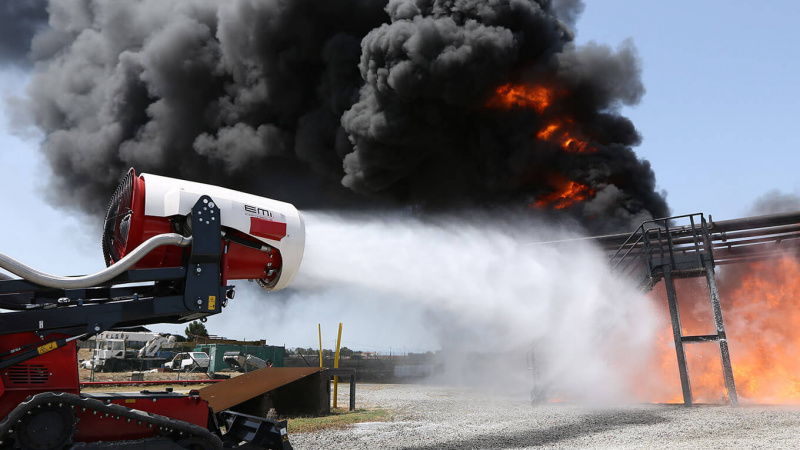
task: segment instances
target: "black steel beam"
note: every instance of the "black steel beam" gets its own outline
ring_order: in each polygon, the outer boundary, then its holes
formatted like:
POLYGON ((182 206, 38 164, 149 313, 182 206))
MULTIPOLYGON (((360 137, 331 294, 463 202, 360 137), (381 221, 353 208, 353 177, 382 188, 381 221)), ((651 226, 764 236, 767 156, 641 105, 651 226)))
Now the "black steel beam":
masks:
POLYGON ((684 401, 685 406, 691 406, 693 402, 686 357, 683 345, 679 310, 678 309, 677 295, 674 283, 669 268, 663 274, 664 278, 673 333, 674 344, 676 349, 676 353, 679 373, 684 401))
POLYGON ((719 335, 697 335, 695 336, 682 336, 682 342, 685 343, 710 342, 719 340, 719 335))
MULTIPOLYGON (((800 211, 788 213, 740 218, 722 221, 709 221, 708 229, 715 241, 722 238, 719 234, 735 231, 750 230, 760 230, 751 232, 752 236, 760 236, 793 230, 800 231, 800 211), (775 229, 774 233, 758 229, 771 229, 775 229), (779 228, 785 226, 787 228, 779 228)), ((631 232, 590 237, 583 239, 577 239, 591 241, 604 248, 616 250, 625 243, 631 235, 631 232)), ((669 227, 675 243, 682 243, 680 239, 683 235, 691 237, 691 226, 669 227)), ((699 228, 699 223, 694 225, 699 228)))

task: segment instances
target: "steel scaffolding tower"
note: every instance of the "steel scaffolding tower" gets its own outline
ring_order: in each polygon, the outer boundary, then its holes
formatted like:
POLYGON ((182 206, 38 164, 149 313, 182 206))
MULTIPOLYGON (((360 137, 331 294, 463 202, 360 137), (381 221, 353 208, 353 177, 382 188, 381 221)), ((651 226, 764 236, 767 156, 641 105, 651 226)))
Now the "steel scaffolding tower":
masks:
POLYGON ((638 280, 645 291, 650 291, 662 278, 665 284, 681 383, 685 405, 692 405, 692 395, 684 348, 685 343, 718 342, 724 379, 730 405, 736 405, 738 400, 715 275, 715 266, 777 258, 789 254, 800 254, 800 212, 795 212, 715 222, 706 220, 702 213, 646 221, 631 234, 608 235, 590 238, 612 254, 610 265, 620 273, 638 280), (692 278, 705 276, 716 330, 715 334, 686 336, 682 335, 675 282, 675 278, 692 278))

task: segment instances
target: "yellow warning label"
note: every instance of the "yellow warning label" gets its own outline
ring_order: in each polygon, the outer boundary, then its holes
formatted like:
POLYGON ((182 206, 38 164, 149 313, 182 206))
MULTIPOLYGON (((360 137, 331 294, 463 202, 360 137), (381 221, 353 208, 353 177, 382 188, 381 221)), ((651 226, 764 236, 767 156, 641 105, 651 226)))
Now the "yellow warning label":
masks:
POLYGON ((57 345, 55 341, 49 343, 38 347, 37 350, 40 355, 56 349, 57 345))
POLYGON ((209 296, 208 303, 208 309, 210 310, 214 310, 216 306, 216 296, 209 296))

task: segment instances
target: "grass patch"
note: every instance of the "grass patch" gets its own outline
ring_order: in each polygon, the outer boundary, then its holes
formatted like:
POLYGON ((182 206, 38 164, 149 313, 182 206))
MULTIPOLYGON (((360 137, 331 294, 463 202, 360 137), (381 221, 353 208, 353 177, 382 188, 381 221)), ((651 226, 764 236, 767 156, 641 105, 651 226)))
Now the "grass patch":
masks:
POLYGON ((331 409, 331 415, 322 417, 304 418, 292 418, 288 419, 288 429, 289 433, 295 433, 314 432, 329 429, 341 429, 356 423, 369 422, 384 422, 389 420, 391 416, 390 411, 383 409, 356 409, 354 412, 344 408, 331 409))

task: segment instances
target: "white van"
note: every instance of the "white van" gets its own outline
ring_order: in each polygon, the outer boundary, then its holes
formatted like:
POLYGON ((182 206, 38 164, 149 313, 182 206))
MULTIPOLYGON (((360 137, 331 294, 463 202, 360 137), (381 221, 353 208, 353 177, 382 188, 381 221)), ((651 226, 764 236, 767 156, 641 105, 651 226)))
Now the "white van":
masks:
POLYGON ((172 370, 178 370, 186 372, 195 371, 207 371, 210 363, 210 357, 204 352, 183 352, 174 356, 172 360, 164 364, 165 369, 172 370))

